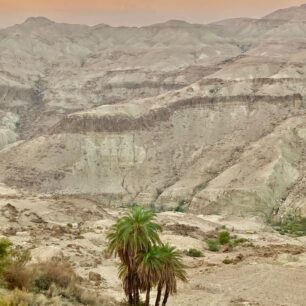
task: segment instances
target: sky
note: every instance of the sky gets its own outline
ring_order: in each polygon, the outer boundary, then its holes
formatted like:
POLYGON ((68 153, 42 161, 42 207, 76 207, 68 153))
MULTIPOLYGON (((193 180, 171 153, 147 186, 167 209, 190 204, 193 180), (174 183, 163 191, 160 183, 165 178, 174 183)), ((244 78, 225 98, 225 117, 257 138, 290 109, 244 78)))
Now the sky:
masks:
POLYGON ((22 23, 27 17, 38 16, 44 16, 58 22, 79 23, 92 25, 102 23, 104 23, 116 26, 120 25, 137 26, 167 21, 171 19, 179 19, 197 23, 206 23, 232 17, 261 17, 277 9, 304 4, 306 0, 198 0, 0 0, 0 26, 1 28, 18 23, 22 23))

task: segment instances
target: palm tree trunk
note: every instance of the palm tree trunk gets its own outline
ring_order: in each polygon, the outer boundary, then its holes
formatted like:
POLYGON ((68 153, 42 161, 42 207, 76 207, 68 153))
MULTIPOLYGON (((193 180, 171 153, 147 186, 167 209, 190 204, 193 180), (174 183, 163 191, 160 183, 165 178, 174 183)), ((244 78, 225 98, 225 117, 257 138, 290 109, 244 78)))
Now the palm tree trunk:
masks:
POLYGON ((137 297, 136 289, 134 286, 133 291, 133 306, 138 306, 137 297))
POLYGON ((135 302, 136 306, 139 306, 140 303, 139 290, 140 289, 136 288, 135 293, 135 302))
POLYGON ((133 306, 133 296, 132 292, 129 292, 128 298, 128 302, 129 306, 133 306))
POLYGON ((159 306, 160 304, 161 297, 162 293, 162 287, 163 287, 161 282, 159 282, 157 290, 157 294, 156 299, 155 306, 159 306))
POLYGON ((146 294, 145 306, 149 306, 150 302, 150 294, 151 288, 152 287, 148 286, 146 294))
POLYGON ((139 290, 139 285, 137 277, 137 275, 134 275, 133 289, 134 297, 134 306, 139 306, 140 301, 139 290))
POLYGON ((167 285, 166 288, 163 301, 162 304, 162 306, 166 306, 168 300, 169 294, 169 289, 167 285))
POLYGON ((134 293, 133 291, 132 276, 133 278, 131 271, 129 267, 128 278, 128 302, 130 306, 133 306, 134 304, 134 295, 133 297, 134 293))

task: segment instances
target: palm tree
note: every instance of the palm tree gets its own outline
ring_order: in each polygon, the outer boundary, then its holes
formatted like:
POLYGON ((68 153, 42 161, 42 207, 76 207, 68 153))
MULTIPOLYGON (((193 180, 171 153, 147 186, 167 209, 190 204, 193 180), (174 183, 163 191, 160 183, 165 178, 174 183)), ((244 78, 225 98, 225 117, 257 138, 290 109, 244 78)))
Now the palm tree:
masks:
POLYGON ((129 301, 129 305, 134 305, 138 306, 139 300, 140 281, 138 277, 136 259, 139 254, 148 252, 152 246, 160 245, 161 241, 158 234, 161 230, 161 226, 154 221, 155 217, 155 214, 140 207, 133 207, 129 213, 118 220, 111 228, 107 236, 108 242, 108 249, 109 253, 119 257, 122 263, 119 271, 119 275, 123 281, 124 288, 129 301))
POLYGON ((162 273, 161 278, 158 284, 157 294, 155 306, 159 306, 161 298, 162 292, 163 287, 165 287, 164 300, 163 298, 162 306, 166 306, 168 300, 169 294, 175 294, 177 291, 177 279, 187 283, 187 274, 185 270, 185 267, 182 261, 182 257, 175 247, 170 246, 168 243, 160 247, 160 251, 162 255, 162 265, 161 269, 162 273))
POLYGON ((156 285, 162 277, 163 259, 163 254, 160 246, 153 246, 148 252, 139 254, 137 258, 137 263, 138 267, 137 271, 141 289, 146 292, 145 306, 149 306, 150 302, 150 294, 152 287, 156 286, 156 285))

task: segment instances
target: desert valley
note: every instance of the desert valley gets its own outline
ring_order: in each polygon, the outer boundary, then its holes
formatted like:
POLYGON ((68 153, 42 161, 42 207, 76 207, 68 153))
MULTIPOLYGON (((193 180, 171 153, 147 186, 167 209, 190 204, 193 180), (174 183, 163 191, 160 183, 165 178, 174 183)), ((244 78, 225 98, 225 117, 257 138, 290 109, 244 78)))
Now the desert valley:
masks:
MULTIPOLYGON (((141 27, 113 27, 103 24, 92 26, 57 23, 43 17, 31 17, 23 23, 0 30, 0 234, 16 246, 30 250, 32 261, 50 260, 54 257, 64 257, 83 280, 87 291, 105 297, 105 302, 72 301, 54 292, 45 294, 49 304, 37 303, 31 305, 122 305, 125 297, 117 272, 119 260, 107 254, 107 234, 111 226, 133 206, 140 205, 155 212, 157 221, 163 226, 162 240, 175 246, 181 252, 188 276, 188 283, 178 283, 178 292, 167 301, 169 306, 301 306, 306 305, 306 44, 306 5, 276 11, 260 19, 242 18, 229 19, 207 24, 193 24, 177 20, 141 27), (220 242, 220 232, 230 234, 228 242, 220 242)), ((10 294, 4 287, 0 293, 10 294)))

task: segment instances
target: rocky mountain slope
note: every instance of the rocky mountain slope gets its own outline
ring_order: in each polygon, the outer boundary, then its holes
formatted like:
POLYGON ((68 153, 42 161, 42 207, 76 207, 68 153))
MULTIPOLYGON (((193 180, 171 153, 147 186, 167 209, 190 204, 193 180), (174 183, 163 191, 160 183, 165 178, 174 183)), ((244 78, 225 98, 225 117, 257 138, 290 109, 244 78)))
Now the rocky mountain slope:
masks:
POLYGON ((306 22, 305 5, 276 12, 261 19, 232 19, 206 25, 197 25, 175 20, 143 28, 111 27, 104 24, 92 27, 80 25, 57 24, 45 18, 30 18, 24 23, 0 31, 0 160, 0 181, 8 186, 40 194, 70 195, 98 200, 105 206, 115 207, 134 202, 148 204, 161 209, 185 208, 195 213, 269 217, 273 214, 306 214, 306 199, 304 194, 306 129, 305 98, 306 22))

